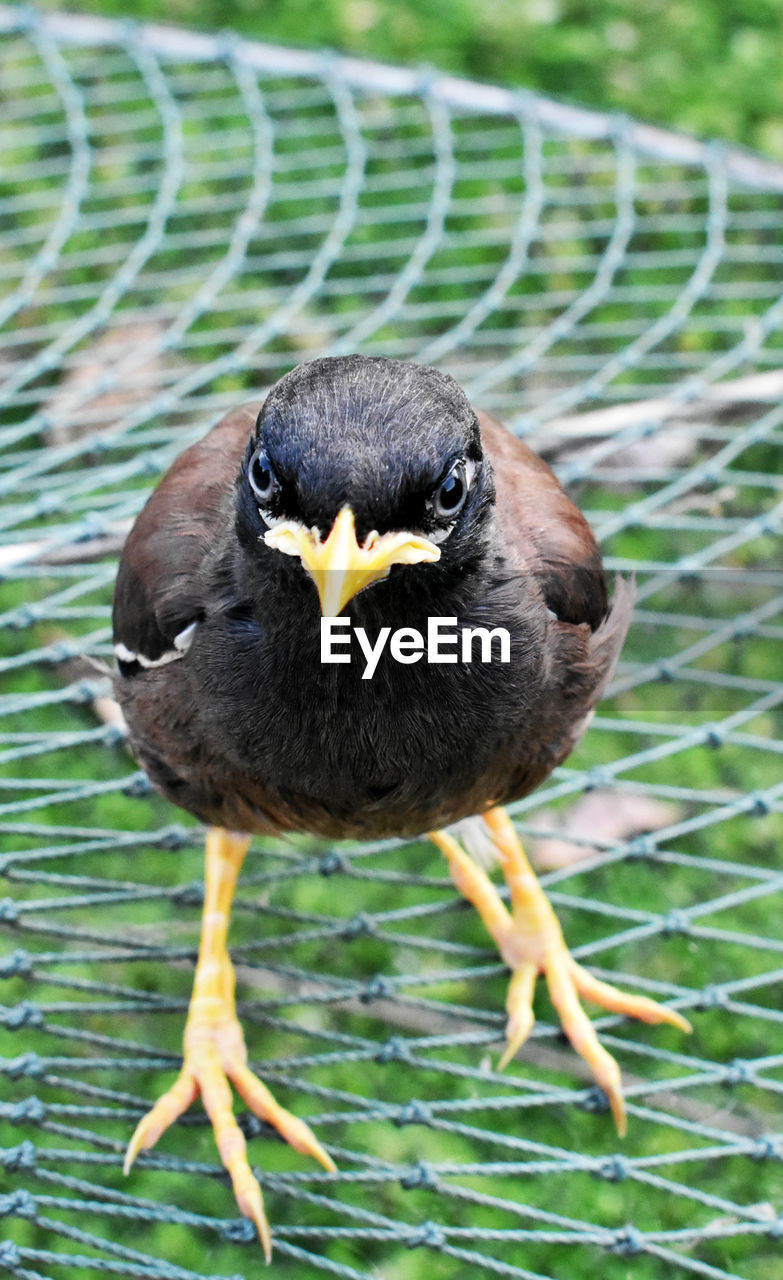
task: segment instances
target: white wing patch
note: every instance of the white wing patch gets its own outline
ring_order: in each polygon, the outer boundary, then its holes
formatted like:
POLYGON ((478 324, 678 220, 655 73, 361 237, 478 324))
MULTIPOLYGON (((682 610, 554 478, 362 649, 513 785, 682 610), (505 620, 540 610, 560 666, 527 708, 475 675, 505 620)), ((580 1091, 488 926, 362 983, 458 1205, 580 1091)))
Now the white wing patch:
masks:
POLYGON ((165 652, 155 659, 151 659, 143 654, 132 651, 125 645, 119 641, 114 647, 115 656, 120 662, 131 663, 135 662, 145 668, 156 668, 164 666, 183 657, 191 646, 198 623, 194 621, 174 637, 174 648, 165 652))

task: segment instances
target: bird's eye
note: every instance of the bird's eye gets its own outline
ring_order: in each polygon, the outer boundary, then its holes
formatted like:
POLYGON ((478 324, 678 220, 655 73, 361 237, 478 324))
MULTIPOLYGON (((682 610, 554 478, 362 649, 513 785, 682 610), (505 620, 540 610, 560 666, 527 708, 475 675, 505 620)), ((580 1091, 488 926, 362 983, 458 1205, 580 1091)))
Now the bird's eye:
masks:
POLYGON ((465 466, 463 462, 457 462, 435 492, 432 499, 432 508, 436 517, 443 519, 453 519, 457 514, 463 505, 467 496, 468 486, 465 466))
POLYGON ((263 448, 258 448, 251 457, 248 471, 249 481, 259 506, 267 506, 280 486, 267 453, 263 448))

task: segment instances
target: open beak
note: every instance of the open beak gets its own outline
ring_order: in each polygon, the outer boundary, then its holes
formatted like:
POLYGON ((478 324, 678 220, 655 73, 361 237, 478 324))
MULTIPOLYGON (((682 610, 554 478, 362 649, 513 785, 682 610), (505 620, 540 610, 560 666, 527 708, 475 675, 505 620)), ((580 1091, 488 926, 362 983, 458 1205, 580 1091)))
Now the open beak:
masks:
POLYGON ((265 544, 286 554, 298 556, 313 580, 318 591, 323 617, 337 616, 351 599, 364 588, 387 576, 392 565, 437 561, 440 556, 440 548, 423 536, 406 532, 394 532, 381 535, 374 531, 370 532, 361 546, 357 542, 354 516, 350 507, 345 506, 340 511, 326 539, 322 542, 317 528, 308 529, 294 521, 282 521, 264 535, 265 544))

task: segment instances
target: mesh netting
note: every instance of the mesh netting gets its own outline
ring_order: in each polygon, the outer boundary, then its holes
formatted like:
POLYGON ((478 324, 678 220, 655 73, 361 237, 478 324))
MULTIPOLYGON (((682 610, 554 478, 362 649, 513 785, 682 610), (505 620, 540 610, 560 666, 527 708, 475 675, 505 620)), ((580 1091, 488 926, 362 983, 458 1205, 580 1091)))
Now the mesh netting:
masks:
POLYGON ((630 1125, 622 1144, 582 1063, 562 1039, 543 992, 531 1040, 504 1075, 496 1074, 507 976, 473 912, 460 902, 435 849, 424 842, 324 846, 308 837, 255 841, 240 887, 231 933, 251 1062, 286 1105, 309 1119, 340 1167, 336 1178, 297 1157, 252 1116, 243 1120, 275 1232, 277 1273, 410 1280, 463 1276, 648 1278, 690 1276, 769 1280, 780 1273, 783 1038, 779 842, 783 833, 780 520, 783 483, 782 170, 743 154, 534 97, 442 77, 185 32, 0 8, 2 132, 0 251, 3 680, 0 723, 3 956, 0 1263, 12 1276, 255 1276, 261 1251, 236 1206, 198 1106, 122 1179, 122 1153, 133 1126, 176 1068, 198 934, 203 833, 153 795, 128 755, 101 662, 110 660, 110 589, 122 540, 151 485, 185 444, 305 357, 356 350, 438 363, 550 458, 601 536, 610 569, 636 570, 640 602, 616 679, 581 749, 513 813, 576 952, 601 975, 670 1001, 694 1022, 693 1037, 601 1016, 596 1024, 624 1070, 630 1125))

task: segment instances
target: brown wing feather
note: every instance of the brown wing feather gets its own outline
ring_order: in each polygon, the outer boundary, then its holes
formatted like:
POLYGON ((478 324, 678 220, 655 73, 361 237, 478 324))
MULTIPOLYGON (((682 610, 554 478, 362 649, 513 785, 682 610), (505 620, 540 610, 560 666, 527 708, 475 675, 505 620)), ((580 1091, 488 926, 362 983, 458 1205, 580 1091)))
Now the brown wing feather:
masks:
POLYGON ((483 446, 494 468, 497 493, 497 512, 511 558, 520 571, 534 574, 540 581, 548 607, 564 622, 588 623, 595 631, 607 613, 607 596, 600 552, 587 521, 566 495, 548 465, 530 450, 527 445, 486 413, 478 412, 483 446))
POLYGON ((617 579, 612 606, 609 610, 600 550, 585 518, 565 494, 549 466, 508 430, 484 413, 479 414, 483 445, 494 467, 497 496, 497 516, 505 540, 507 558, 520 573, 531 573, 539 582, 547 605, 555 615, 550 625, 546 644, 550 675, 539 689, 540 708, 533 716, 550 731, 532 740, 527 733, 521 747, 519 765, 505 800, 521 796, 533 789, 566 757, 580 739, 612 675, 627 632, 635 597, 633 582, 617 579))
POLYGON ((173 637, 197 617, 201 603, 194 591, 199 567, 232 522, 226 518, 238 470, 260 407, 260 403, 242 406, 222 419, 207 435, 180 455, 151 495, 128 537, 117 579, 113 618, 115 639, 132 651, 153 660, 172 647, 173 637))

